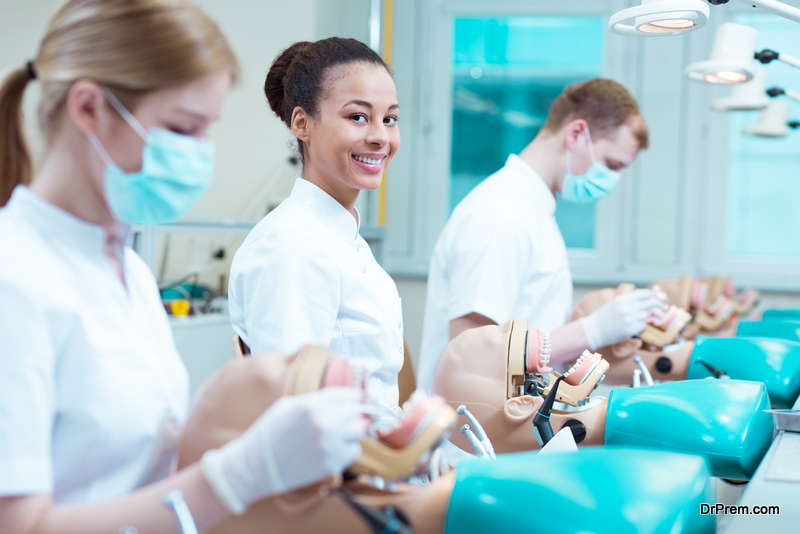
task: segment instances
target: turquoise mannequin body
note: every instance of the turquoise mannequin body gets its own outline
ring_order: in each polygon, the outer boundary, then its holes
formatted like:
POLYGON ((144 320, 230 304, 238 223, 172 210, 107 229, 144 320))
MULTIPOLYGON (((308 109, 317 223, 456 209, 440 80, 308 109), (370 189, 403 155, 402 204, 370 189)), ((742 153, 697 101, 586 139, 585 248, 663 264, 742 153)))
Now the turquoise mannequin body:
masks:
POLYGON ((467 460, 458 465, 456 481, 448 507, 445 528, 445 534, 509 533, 530 532, 554 534, 584 532, 617 534, 636 533, 714 533, 714 517, 700 515, 700 504, 713 502, 706 462, 699 456, 659 451, 586 447, 575 453, 558 453, 539 457, 538 453, 528 452, 500 455, 495 461, 467 460))
POLYGON ((800 394, 800 343, 775 338, 753 337, 718 338, 698 335, 687 371, 687 379, 707 378, 713 375, 701 362, 706 363, 726 373, 730 378, 763 382, 766 386, 771 403, 775 407, 792 407, 800 394))
POLYGON ((798 342, 800 342, 800 316, 795 318, 787 315, 781 316, 767 316, 765 312, 765 318, 761 321, 740 321, 736 332, 737 337, 765 337, 781 339, 798 342))
POLYGON ((763 411, 771 407, 765 385, 758 382, 712 379, 708 380, 690 380, 629 389, 621 388, 612 390, 609 396, 605 432, 605 445, 644 447, 703 455, 708 460, 712 476, 737 480, 749 480, 772 442, 774 431, 772 415, 763 411))
POLYGON ((775 309, 771 310, 765 310, 762 316, 763 319, 768 320, 778 319, 779 320, 789 320, 800 321, 800 309, 775 309))

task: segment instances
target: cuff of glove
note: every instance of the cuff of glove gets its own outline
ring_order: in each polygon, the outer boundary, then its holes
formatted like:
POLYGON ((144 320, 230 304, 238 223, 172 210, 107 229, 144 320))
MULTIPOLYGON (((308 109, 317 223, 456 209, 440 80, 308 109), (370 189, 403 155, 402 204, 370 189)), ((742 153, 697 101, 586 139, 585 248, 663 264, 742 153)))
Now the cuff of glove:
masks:
POLYGON ((591 316, 585 316, 587 317, 580 318, 579 321, 583 329, 590 350, 594 351, 595 350, 602 347, 603 338, 602 334, 591 316))
POLYGON ((253 501, 286 491, 288 489, 281 477, 275 460, 262 443, 257 457, 248 456, 241 440, 244 436, 237 440, 231 441, 221 448, 207 451, 200 460, 201 471, 217 498, 234 514, 241 515, 253 501))
POLYGON ((241 515, 247 509, 247 504, 240 499, 225 475, 223 465, 224 460, 223 458, 224 452, 220 449, 214 449, 206 452, 202 457, 200 463, 201 472, 219 501, 232 513, 236 515, 241 515))

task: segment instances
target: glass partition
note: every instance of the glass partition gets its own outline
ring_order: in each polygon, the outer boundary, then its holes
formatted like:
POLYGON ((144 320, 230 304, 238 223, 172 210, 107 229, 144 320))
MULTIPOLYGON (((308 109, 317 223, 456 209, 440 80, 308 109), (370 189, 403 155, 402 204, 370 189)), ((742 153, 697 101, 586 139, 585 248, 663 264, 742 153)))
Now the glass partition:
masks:
MULTIPOLYGON (((452 140, 450 196, 450 211, 481 181, 502 167, 509 154, 518 153, 534 138, 544 123, 550 104, 568 84, 602 75, 606 29, 602 17, 530 16, 514 16, 497 18, 456 18, 454 31, 452 140)), ((595 245, 595 204, 577 205, 559 201, 556 217, 568 248, 594 249, 595 245)))

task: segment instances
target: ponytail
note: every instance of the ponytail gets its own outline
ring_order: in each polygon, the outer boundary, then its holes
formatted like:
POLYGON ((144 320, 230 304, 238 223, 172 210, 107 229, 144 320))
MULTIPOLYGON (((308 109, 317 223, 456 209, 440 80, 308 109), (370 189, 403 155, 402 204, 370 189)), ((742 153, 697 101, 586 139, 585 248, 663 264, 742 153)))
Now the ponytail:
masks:
POLYGON ((32 172, 32 165, 23 127, 22 104, 24 92, 30 80, 29 70, 24 67, 20 67, 10 72, 0 85, 0 207, 4 206, 10 197, 13 190, 17 185, 30 183, 32 172))

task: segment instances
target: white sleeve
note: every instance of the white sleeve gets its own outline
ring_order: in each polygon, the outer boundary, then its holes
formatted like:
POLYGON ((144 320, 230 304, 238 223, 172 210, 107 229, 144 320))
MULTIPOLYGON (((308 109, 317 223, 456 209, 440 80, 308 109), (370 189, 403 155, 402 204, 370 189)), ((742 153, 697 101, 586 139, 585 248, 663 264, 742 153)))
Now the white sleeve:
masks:
POLYGON ((293 353, 307 343, 330 345, 335 330, 340 298, 339 266, 323 253, 316 236, 303 229, 282 226, 250 244, 232 267, 229 292, 237 302, 242 316, 245 332, 238 332, 254 354, 268 352, 293 353))
POLYGON ((56 353, 47 315, 36 298, 8 280, 0 279, 0 496, 24 495, 36 493, 51 493, 53 489, 53 475, 51 445, 54 416, 56 353))
POLYGON ((463 220, 452 242, 451 251, 447 259, 449 275, 448 316, 450 321, 470 313, 478 313, 501 325, 509 320, 514 306, 518 299, 531 258, 530 240, 524 228, 519 223, 501 215, 485 212, 474 214, 463 220))

